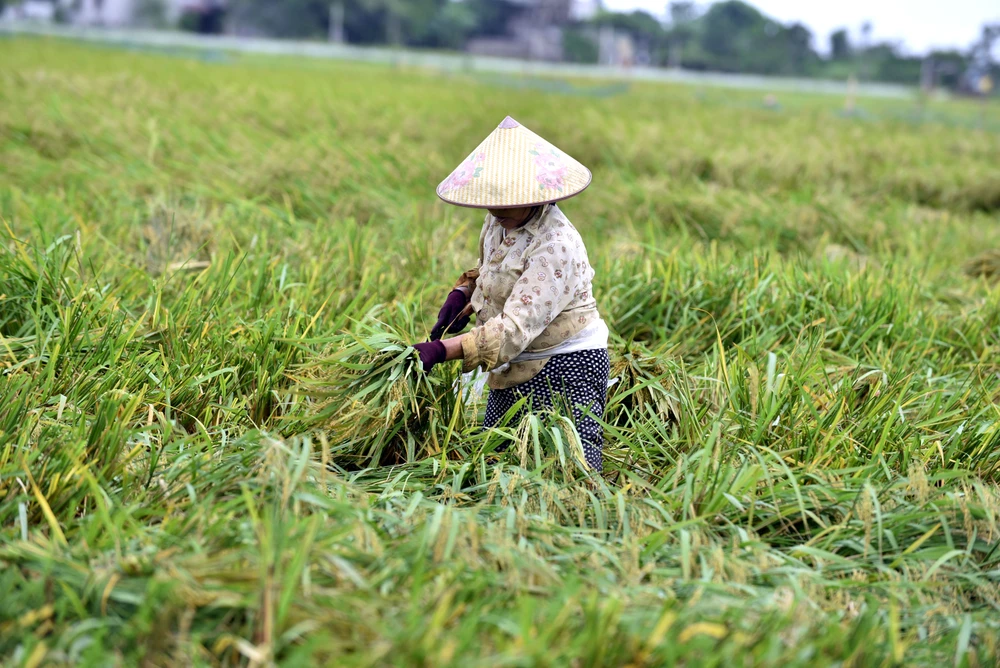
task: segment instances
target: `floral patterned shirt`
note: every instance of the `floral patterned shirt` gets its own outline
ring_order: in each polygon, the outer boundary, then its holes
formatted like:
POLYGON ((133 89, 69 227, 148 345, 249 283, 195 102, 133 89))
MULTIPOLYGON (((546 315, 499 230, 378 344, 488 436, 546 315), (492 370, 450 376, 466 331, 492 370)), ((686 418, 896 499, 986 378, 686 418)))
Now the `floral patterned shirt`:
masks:
POLYGON ((522 351, 543 352, 574 336, 599 317, 592 289, 593 272, 581 236, 556 205, 545 205, 530 221, 521 227, 506 233, 491 215, 487 215, 480 238, 480 258, 477 270, 462 275, 470 282, 475 277, 475 288, 470 301, 479 323, 463 339, 464 370, 468 372, 478 367, 488 371, 503 369, 489 375, 490 388, 501 389, 527 382, 543 368, 547 360, 511 363, 522 351))

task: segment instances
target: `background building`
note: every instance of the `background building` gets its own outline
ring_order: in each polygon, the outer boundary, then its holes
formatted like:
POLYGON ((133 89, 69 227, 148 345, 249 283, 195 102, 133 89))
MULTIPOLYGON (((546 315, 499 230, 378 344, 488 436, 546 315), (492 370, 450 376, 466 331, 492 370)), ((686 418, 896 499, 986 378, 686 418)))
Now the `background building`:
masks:
POLYGON ((588 7, 588 3, 578 3, 571 0, 513 0, 508 4, 512 6, 500 33, 494 36, 475 37, 467 42, 466 50, 473 54, 503 57, 517 57, 535 60, 558 61, 563 60, 563 27, 588 7))

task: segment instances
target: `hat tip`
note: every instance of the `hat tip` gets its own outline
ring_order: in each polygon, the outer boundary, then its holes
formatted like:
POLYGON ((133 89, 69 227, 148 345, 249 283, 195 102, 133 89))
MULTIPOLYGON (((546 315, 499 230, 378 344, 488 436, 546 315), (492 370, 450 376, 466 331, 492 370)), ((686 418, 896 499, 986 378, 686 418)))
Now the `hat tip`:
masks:
POLYGON ((498 127, 501 129, 511 129, 516 128, 520 126, 520 124, 510 116, 508 114, 498 127))

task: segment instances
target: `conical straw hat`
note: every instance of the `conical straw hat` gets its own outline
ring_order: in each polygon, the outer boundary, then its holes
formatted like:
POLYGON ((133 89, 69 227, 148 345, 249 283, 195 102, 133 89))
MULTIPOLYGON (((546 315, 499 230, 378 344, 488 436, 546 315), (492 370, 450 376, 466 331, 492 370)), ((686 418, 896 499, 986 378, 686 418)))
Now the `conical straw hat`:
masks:
POLYGON ((525 207, 562 200, 582 192, 590 183, 593 176, 587 168, 508 116, 437 188, 436 192, 441 199, 455 205, 483 208, 525 207))

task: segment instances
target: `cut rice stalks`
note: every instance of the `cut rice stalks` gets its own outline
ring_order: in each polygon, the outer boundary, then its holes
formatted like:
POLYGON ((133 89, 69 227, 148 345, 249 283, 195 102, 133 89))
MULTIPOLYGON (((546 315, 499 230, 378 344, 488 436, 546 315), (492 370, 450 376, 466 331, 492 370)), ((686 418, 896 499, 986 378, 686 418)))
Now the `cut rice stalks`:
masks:
POLYGON ((660 420, 678 423, 681 415, 679 399, 675 392, 677 366, 675 362, 657 356, 639 342, 627 342, 611 348, 611 377, 613 384, 609 389, 605 420, 618 426, 624 426, 635 416, 652 414, 660 420))
POLYGON ((347 333, 330 342, 330 353, 318 357, 300 369, 296 375, 298 392, 316 400, 315 407, 299 426, 327 430, 334 445, 331 452, 338 464, 353 468, 409 462, 440 453, 441 447, 437 434, 439 425, 445 429, 465 426, 462 405, 456 401, 450 370, 445 367, 428 374, 421 369, 418 353, 397 334, 367 326, 364 334, 347 333))

